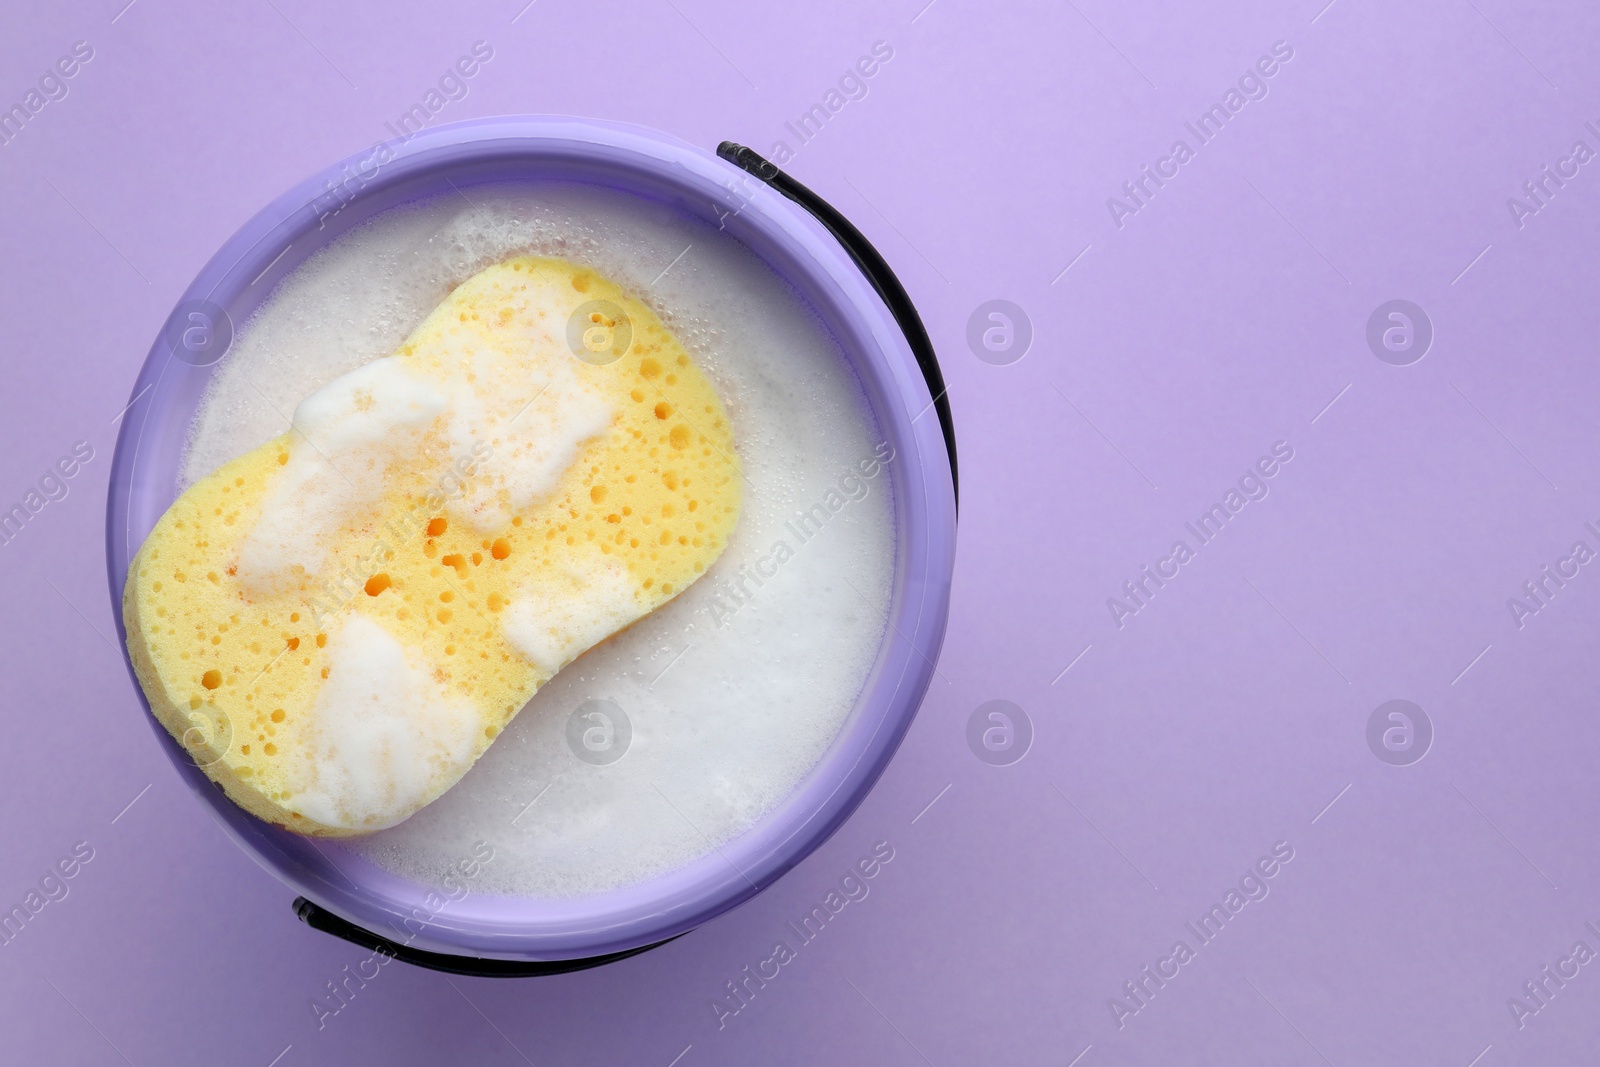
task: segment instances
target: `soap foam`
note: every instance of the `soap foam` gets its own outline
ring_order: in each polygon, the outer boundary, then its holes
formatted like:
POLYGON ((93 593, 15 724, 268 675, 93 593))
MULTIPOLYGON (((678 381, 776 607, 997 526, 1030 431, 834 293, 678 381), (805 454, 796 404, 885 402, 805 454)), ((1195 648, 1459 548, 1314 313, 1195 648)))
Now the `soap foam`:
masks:
MULTIPOLYGON (((394 355, 376 359, 329 381, 295 406, 285 469, 276 480, 240 552, 240 581, 251 593, 270 594, 304 576, 317 577, 339 532, 384 496, 386 475, 393 464, 414 461, 422 440, 442 413, 449 457, 466 457, 486 447, 498 461, 449 500, 449 511, 481 533, 493 533, 556 487, 585 441, 607 432, 614 412, 597 391, 561 362, 533 368, 506 354, 556 348, 557 341, 547 323, 538 337, 509 335, 496 347, 466 337, 455 342, 448 365, 428 365, 394 355)), ((534 278, 532 302, 561 306, 547 294, 551 282, 534 278)), ((449 460, 432 473, 436 482, 449 475, 449 460)))
POLYGON ((548 675, 553 675, 571 661, 619 629, 638 613, 633 583, 621 562, 584 545, 573 546, 572 559, 555 579, 519 589, 516 598, 505 608, 501 623, 507 641, 548 675))
MULTIPOLYGON (((669 210, 622 194, 554 183, 532 187, 488 189, 387 212, 298 267, 237 336, 196 417, 184 469, 188 481, 285 431, 283 412, 337 376, 389 355, 451 288, 489 264, 520 254, 561 255, 614 278, 654 308, 712 379, 727 406, 747 481, 743 513, 727 550, 702 578, 664 607, 588 651, 544 687, 453 790, 396 827, 343 844, 393 872, 437 886, 474 840, 492 843, 497 861, 483 873, 483 891, 532 896, 575 896, 633 884, 695 860, 750 827, 788 795, 838 735, 884 639, 895 549, 890 474, 860 478, 879 440, 859 384, 822 327, 778 278, 735 240, 669 210), (629 717, 633 740, 623 759, 601 767, 578 759, 567 744, 568 717, 594 698, 611 701, 629 717), (817 532, 798 537, 785 521, 827 500, 847 475, 864 486, 817 532)), ((519 599, 508 610, 533 649, 543 620, 519 599)), ((548 393, 516 425, 560 417, 548 393)), ((574 580, 606 585, 574 559, 574 580)), ((544 648, 539 654, 563 659, 580 649, 544 648)))
MULTIPOLYGON (((448 431, 449 454, 462 457, 487 444, 496 462, 477 476, 451 504, 451 511, 482 533, 495 533, 513 516, 554 489, 586 440, 606 433, 614 411, 596 389, 580 380, 569 363, 542 363, 536 370, 505 356, 528 351, 565 351, 564 324, 552 324, 547 315, 530 334, 504 336, 497 353, 483 346, 453 353, 448 431)), ((553 282, 539 275, 527 281, 526 306, 536 309, 562 306, 572 295, 552 292, 553 282)))
POLYGON ((294 784, 296 809, 325 825, 348 829, 381 829, 395 824, 418 805, 441 777, 470 760, 480 720, 472 703, 455 698, 433 677, 432 667, 373 620, 353 613, 330 638, 329 674, 313 709, 308 737, 308 756, 294 784), (355 812, 369 813, 365 819, 354 817, 355 812))
POLYGON ((388 466, 414 452, 421 435, 445 408, 445 397, 407 371, 396 356, 375 360, 323 386, 296 406, 287 461, 262 504, 262 510, 240 551, 239 576, 243 585, 252 592, 270 593, 297 572, 317 575, 337 533, 352 516, 381 499, 388 466))

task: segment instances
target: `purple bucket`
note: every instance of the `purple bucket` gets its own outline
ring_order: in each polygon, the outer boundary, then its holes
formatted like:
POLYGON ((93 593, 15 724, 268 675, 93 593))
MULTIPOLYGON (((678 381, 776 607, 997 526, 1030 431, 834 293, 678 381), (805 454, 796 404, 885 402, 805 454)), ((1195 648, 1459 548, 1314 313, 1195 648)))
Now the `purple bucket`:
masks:
POLYGON ((919 321, 869 245, 839 243, 860 236, 821 202, 802 206, 804 190, 752 154, 723 150, 746 169, 652 130, 564 118, 496 118, 446 126, 417 135, 401 146, 374 146, 306 180, 256 215, 216 253, 185 293, 138 375, 116 448, 107 513, 108 571, 121 638, 120 602, 129 564, 142 541, 174 499, 186 435, 216 362, 183 342, 201 340, 200 351, 253 314, 283 277, 320 248, 384 209, 475 184, 547 180, 582 181, 649 199, 723 228, 767 263, 821 317, 860 380, 879 430, 897 454, 893 483, 898 548, 886 637, 855 706, 835 742, 793 792, 750 830, 676 871, 626 888, 569 900, 472 894, 439 912, 424 903, 431 889, 389 873, 333 842, 314 842, 260 821, 233 805, 152 716, 149 721, 165 751, 196 796, 249 854, 304 898, 298 909, 312 924, 403 958, 466 973, 540 973, 629 954, 681 934, 748 899, 792 868, 836 830, 864 798, 898 747, 926 691, 945 631, 955 547, 955 484, 947 408, 919 321))

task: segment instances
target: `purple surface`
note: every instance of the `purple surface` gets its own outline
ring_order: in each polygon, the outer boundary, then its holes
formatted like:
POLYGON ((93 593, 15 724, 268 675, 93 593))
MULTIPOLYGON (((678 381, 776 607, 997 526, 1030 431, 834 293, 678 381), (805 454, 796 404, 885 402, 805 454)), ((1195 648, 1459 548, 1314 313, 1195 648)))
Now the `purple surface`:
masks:
MULTIPOLYGON (((948 616, 956 515, 948 454, 937 417, 925 418, 935 401, 902 332, 847 253, 807 212, 710 153, 643 128, 565 118, 500 118, 427 129, 383 154, 379 167, 366 149, 305 179, 240 228, 200 271, 152 347, 121 420, 108 498, 107 545, 110 598, 120 602, 134 554, 177 496, 187 431, 227 341, 193 354, 181 344, 197 307, 212 336, 226 338, 264 302, 274 283, 327 244, 398 204, 440 196, 468 198, 479 184, 563 180, 595 183, 673 205, 713 237, 712 223, 742 241, 801 293, 847 355, 895 459, 895 526, 900 535, 885 640, 841 735, 788 797, 747 832, 666 875, 607 893, 566 900, 537 900, 470 892, 442 907, 436 889, 390 873, 336 842, 319 843, 262 822, 227 800, 192 757, 151 717, 152 730, 180 774, 228 832, 297 893, 367 930, 420 950, 514 960, 576 960, 646 947, 679 935, 745 901, 802 860, 851 815, 901 743, 931 683, 948 616), (360 193, 348 201, 329 194, 352 174, 362 175, 360 193)), ((197 718, 201 765, 221 757, 213 720, 197 718)), ((114 619, 118 641, 127 639, 120 617, 114 619)))
POLYGON ((1596 851, 1600 580, 1587 565, 1519 628, 1506 602, 1600 526, 1594 279, 1598 176, 1589 162, 1539 205, 1522 188, 1584 143, 1600 151, 1599 9, 1497 0, 1121 5, 1095 0, 1004 9, 966 2, 757 7, 705 2, 393 5, 373 14, 290 0, 230 6, 116 0, 67 8, 9 4, 0 41, 0 100, 9 107, 81 39, 94 55, 0 152, 3 501, 17 502, 80 440, 95 454, 1 551, 7 680, 0 902, 17 905, 82 840, 94 855, 0 952, 7 1060, 79 1064, 552 1063, 971 1063, 1574 1064, 1600 1045, 1600 971, 1568 960, 1577 941, 1599 951, 1600 859, 1596 851), (902 274, 943 357, 962 446, 963 513, 950 632, 927 705, 876 791, 835 838, 766 893, 669 946, 597 972, 521 982, 451 979, 390 964, 319 1025, 311 1001, 368 954, 298 924, 284 888, 233 845, 193 801, 152 740, 110 637, 100 541, 113 424, 155 331, 199 267, 258 208, 305 175, 376 140, 479 39, 495 56, 432 121, 528 111, 593 115, 651 125, 708 148, 722 138, 796 150, 788 168, 854 218, 902 274), (1105 602, 1170 548, 1278 440, 1295 456, 1119 630, 1105 602), (1425 308, 1435 335, 1424 359, 1395 367, 1367 347, 1368 316, 1394 298, 1425 308), (1027 758, 999 767, 968 749, 968 717, 995 698, 1016 702, 1034 727, 1027 758), (1368 717, 1397 698, 1424 708, 1434 732, 1426 759, 1398 767, 1368 748, 1368 717), (1032 318, 1031 350, 1007 366, 968 349, 968 316, 991 299, 1014 300, 1032 318), (880 840, 895 856, 812 942, 788 931, 880 840), (1280 40, 1295 53, 1208 144, 1186 130, 1280 40), (1208 945, 1187 930, 1281 840, 1295 853, 1208 945), (894 54, 806 145, 788 129, 881 39, 894 54), (1106 202, 1182 138, 1194 155, 1117 228, 1106 202), (720 1027, 711 1002, 783 938, 796 954, 720 1027), (1120 1028, 1108 1002, 1137 978, 1155 992, 1120 1028), (1183 939, 1193 954, 1159 989, 1145 976, 1183 939))

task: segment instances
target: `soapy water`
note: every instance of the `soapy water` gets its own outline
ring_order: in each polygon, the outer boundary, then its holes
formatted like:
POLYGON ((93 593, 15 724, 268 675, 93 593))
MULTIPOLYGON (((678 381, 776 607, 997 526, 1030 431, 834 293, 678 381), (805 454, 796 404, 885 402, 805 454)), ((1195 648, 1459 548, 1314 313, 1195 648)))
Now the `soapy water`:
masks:
POLYGON ((822 325, 778 277, 733 238, 662 206, 611 191, 560 183, 473 189, 383 213, 299 266, 239 331, 195 417, 184 465, 184 485, 285 431, 298 401, 332 379, 392 353, 453 287, 494 262, 522 254, 562 256, 612 277, 652 307, 715 384, 727 407, 746 479, 743 513, 725 552, 703 577, 668 604, 580 657, 540 690, 463 779, 440 799, 396 827, 342 843, 382 868, 424 884, 439 886, 466 842, 489 841, 497 856, 478 889, 510 896, 573 897, 631 885, 686 865, 748 829, 791 793, 836 737, 854 705, 884 639, 895 554, 893 469, 858 382, 822 325), (627 722, 623 755, 601 759, 569 742, 569 722, 585 707, 613 707, 627 722))

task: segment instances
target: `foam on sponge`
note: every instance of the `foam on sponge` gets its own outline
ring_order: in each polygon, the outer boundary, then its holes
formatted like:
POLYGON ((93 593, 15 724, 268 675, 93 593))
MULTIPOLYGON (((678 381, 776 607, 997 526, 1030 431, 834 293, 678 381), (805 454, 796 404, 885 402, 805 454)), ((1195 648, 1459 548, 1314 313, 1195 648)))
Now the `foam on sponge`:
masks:
POLYGON ((122 607, 135 668, 155 715, 238 804, 265 819, 309 835, 344 836, 394 826, 453 786, 538 688, 576 656, 666 602, 702 575, 724 548, 740 513, 742 478, 726 413, 711 383, 651 311, 609 280, 562 259, 519 257, 488 267, 455 289, 396 352, 334 380, 298 405, 290 431, 194 483, 158 522, 131 567, 122 607))

